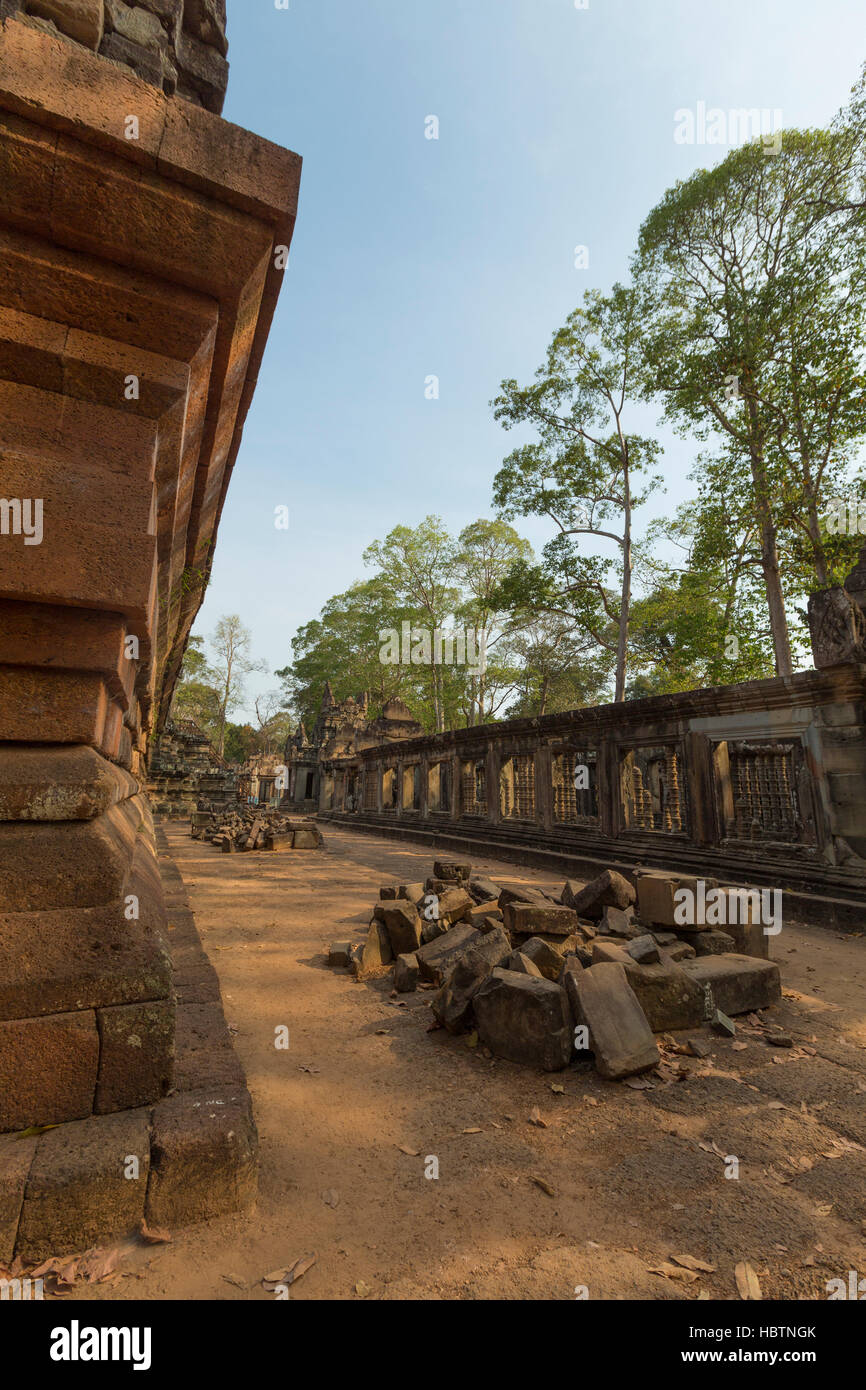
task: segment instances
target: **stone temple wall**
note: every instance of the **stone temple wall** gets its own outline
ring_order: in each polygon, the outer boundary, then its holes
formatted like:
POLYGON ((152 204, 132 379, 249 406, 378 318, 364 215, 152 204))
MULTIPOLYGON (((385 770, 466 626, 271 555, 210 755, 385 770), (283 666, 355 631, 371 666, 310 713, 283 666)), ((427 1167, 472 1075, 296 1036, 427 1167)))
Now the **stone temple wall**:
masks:
MULTIPOLYGON (((155 1133, 175 1069, 176 993, 167 950, 168 919, 144 778, 148 740, 162 725, 211 565, 218 524, 279 291, 295 218, 301 159, 140 77, 68 35, 95 7, 81 0, 44 0, 27 6, 41 21, 11 15, 8 0, 0 0, 0 792, 0 1216, 5 1216, 4 1156, 18 1173, 25 1147, 1 1136, 30 1126, 63 1125, 35 1142, 58 1148, 65 1121, 99 1127, 133 1108, 147 1133, 155 1133)), ((205 16, 220 7, 185 4, 184 23, 199 14, 200 42, 220 48, 219 29, 207 30, 205 16)), ((169 20, 177 5, 149 5, 169 20)), ((126 7, 104 5, 113 23, 126 7)))
POLYGON ((756 883, 785 889, 793 915, 861 926, 866 892, 866 664, 846 660, 825 669, 777 679, 664 696, 417 738, 323 762, 320 813, 384 832, 470 853, 483 853, 557 867, 567 876, 583 877, 611 866, 628 875, 637 867, 654 867, 717 878, 724 883, 756 883))
POLYGON ((80 45, 135 73, 138 77, 170 95, 176 94, 219 115, 222 110, 228 76, 225 0, 95 0, 0 0, 0 17, 14 14, 49 33, 80 45))

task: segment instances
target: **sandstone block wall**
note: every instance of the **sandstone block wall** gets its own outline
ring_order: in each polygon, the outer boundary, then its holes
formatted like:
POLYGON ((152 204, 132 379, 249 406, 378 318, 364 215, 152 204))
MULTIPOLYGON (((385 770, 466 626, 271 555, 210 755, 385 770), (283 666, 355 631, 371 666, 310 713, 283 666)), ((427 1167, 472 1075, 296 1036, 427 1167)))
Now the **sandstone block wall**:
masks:
POLYGON ((99 0, 0 0, 0 18, 14 14, 42 30, 88 49, 134 72, 138 77, 170 95, 176 94, 219 115, 222 109, 228 77, 225 0, 99 0))
POLYGON ((112 1113, 158 1100, 172 1083, 175 999, 165 942, 168 925, 143 777, 148 740, 164 721, 189 632, 207 583, 220 515, 283 274, 275 249, 291 243, 300 173, 300 158, 242 130, 99 55, 106 41, 157 32, 140 17, 149 13, 172 41, 157 44, 162 56, 205 45, 224 61, 224 8, 218 4, 155 0, 147 6, 35 0, 23 7, 0 0, 0 566, 0 1132, 112 1113))

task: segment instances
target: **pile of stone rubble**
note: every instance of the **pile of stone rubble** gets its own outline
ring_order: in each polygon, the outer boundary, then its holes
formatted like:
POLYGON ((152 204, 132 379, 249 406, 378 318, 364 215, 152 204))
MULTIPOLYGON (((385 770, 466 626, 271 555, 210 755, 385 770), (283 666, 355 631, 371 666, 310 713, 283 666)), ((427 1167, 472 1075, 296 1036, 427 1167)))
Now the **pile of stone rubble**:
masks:
POLYGON ((227 812, 225 806, 209 809, 199 809, 191 815, 191 838, 209 842, 224 853, 300 849, 317 849, 323 846, 323 835, 313 820, 288 816, 274 809, 246 806, 227 812))
MULTIPOLYGON (((718 889, 718 883, 652 871, 636 871, 634 884, 609 869, 584 887, 567 881, 559 899, 533 888, 473 877, 471 864, 437 861, 427 882, 383 887, 364 943, 342 942, 331 947, 328 964, 349 969, 360 979, 392 970, 395 991, 434 990, 430 1006, 439 1025, 452 1033, 471 1032, 496 1056, 551 1072, 590 1052, 600 1075, 615 1080, 653 1069, 661 1059, 654 1034, 709 1025, 729 1035, 737 1032, 732 1016, 766 1008, 782 998, 779 967, 768 960, 768 936, 750 910, 728 912, 725 931, 703 925, 677 926, 675 894, 683 887, 697 893, 718 889)), ((736 889, 720 889, 735 904, 740 907, 736 889)))

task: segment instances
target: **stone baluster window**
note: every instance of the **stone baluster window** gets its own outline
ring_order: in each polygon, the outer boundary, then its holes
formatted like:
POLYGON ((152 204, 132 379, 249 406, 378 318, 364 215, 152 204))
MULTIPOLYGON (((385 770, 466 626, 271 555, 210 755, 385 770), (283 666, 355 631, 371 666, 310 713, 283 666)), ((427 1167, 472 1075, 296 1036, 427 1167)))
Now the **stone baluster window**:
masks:
POLYGON ((594 749, 564 750, 554 755, 552 762, 552 801, 554 822, 564 824, 598 824, 598 812, 597 753, 594 749))
POLYGON ((628 750, 622 758, 622 795, 624 819, 626 828, 668 834, 681 834, 687 829, 681 777, 679 748, 673 746, 656 748, 645 747, 628 750))
POLYGON ((500 804, 501 814, 504 819, 531 820, 535 819, 535 759, 533 754, 516 754, 507 760, 503 765, 500 772, 500 804))
POLYGON ((802 838, 803 828, 797 793, 797 756, 800 744, 793 742, 761 743, 741 741, 718 744, 715 753, 715 767, 726 835, 734 839, 756 841, 769 840, 794 844, 802 838))
POLYGON ((484 759, 465 761, 461 763, 461 807, 463 815, 487 817, 486 772, 484 759))

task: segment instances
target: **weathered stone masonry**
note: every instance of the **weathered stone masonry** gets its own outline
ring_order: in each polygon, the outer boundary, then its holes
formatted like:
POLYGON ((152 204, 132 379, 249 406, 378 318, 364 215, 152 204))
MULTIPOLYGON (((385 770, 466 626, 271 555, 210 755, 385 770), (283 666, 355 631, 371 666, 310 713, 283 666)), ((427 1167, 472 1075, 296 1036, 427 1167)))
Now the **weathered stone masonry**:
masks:
MULTIPOLYGON (((121 1227, 172 1184, 171 1163, 191 1162, 177 1135, 217 1147, 243 1083, 227 1071, 223 1100, 211 1074, 198 1089, 188 1068, 182 1093, 163 1100, 175 1077, 177 998, 166 942, 169 923, 143 781, 149 735, 161 727, 212 560, 217 527, 282 278, 273 249, 292 242, 301 159, 229 123, 94 51, 129 18, 123 5, 50 0, 26 6, 38 18, 8 16, 20 7, 0 0, 0 554, 0 1132, 75 1121, 34 1141, 0 1140, 0 1259, 20 1221, 29 1251, 55 1242, 51 1155, 69 1171, 94 1172, 88 1147, 154 1152, 155 1171, 124 1191, 122 1210, 114 1211, 103 1187, 105 1230, 121 1227), (78 28, 96 8, 103 14, 100 43, 78 28), (208 1131, 201 1106, 217 1105, 208 1131), (40 508, 41 535, 30 525, 40 508)), ((222 43, 205 21, 220 5, 167 2, 132 8, 184 21, 171 42, 222 43)), ((180 1203, 175 1219, 201 1214, 180 1203)), ((203 966, 190 937, 190 963, 203 966)))
POLYGON ((783 887, 799 911, 833 920, 862 923, 866 884, 866 666, 852 662, 793 677, 685 693, 413 739, 324 764, 321 807, 323 815, 345 818, 347 790, 353 789, 352 823, 441 845, 481 851, 552 866, 574 875, 614 866, 626 874, 639 865, 783 887))

